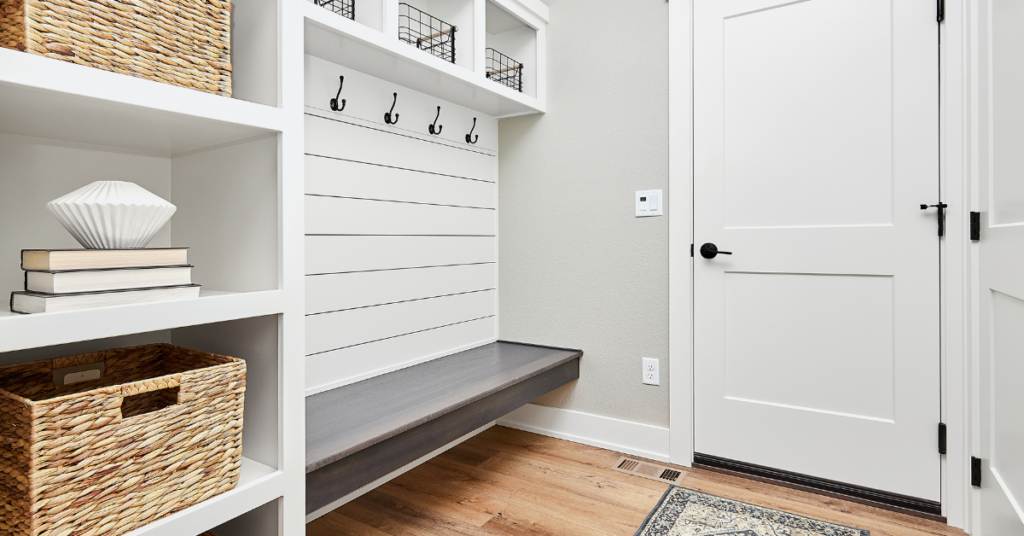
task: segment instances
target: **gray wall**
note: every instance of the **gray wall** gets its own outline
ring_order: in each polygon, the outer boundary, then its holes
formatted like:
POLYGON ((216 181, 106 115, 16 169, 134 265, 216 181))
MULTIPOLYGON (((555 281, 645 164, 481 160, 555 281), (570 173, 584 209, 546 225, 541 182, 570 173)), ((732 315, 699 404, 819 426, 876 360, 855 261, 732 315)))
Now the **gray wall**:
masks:
POLYGON ((548 114, 500 121, 500 313, 500 338, 584 349, 580 381, 536 401, 541 404, 647 424, 669 426, 668 355, 668 217, 635 218, 634 191, 668 187, 668 4, 666 0, 548 0, 551 21, 548 27, 548 114), (660 387, 641 385, 641 357, 661 359, 660 387))

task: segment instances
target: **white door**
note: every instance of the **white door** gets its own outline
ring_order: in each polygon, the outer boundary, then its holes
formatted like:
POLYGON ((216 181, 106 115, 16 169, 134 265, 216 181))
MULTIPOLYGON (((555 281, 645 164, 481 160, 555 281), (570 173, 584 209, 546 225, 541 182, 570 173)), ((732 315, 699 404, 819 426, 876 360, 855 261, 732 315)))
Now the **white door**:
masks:
POLYGON ((939 280, 939 241, 936 209, 921 210, 919 204, 938 202, 938 31, 933 0, 696 0, 694 9, 695 299, 695 450, 702 455, 918 499, 929 510, 940 500, 940 456, 937 450, 937 429, 940 417, 939 280), (707 242, 733 254, 703 259, 700 249, 707 242))
POLYGON ((1021 508, 1024 504, 1024 152, 1020 146, 1024 134, 1024 34, 1019 30, 1024 22, 1024 3, 1019 0, 988 0, 979 3, 982 10, 980 33, 984 36, 979 65, 979 111, 980 156, 978 206, 981 212, 979 269, 980 373, 977 381, 981 436, 980 451, 971 453, 981 459, 981 536, 1018 536, 1024 534, 1021 508))

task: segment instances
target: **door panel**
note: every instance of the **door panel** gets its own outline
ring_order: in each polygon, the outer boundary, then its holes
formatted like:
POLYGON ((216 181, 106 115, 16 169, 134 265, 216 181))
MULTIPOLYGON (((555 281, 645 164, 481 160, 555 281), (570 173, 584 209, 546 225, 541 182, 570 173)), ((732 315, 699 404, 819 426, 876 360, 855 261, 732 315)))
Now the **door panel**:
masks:
POLYGON ((979 206, 982 224, 979 256, 980 340, 979 387, 981 448, 974 454, 982 459, 981 536, 1024 536, 1024 519, 1020 516, 1024 500, 1024 421, 1021 417, 1024 406, 1024 328, 1024 277, 1021 272, 1024 262, 1024 161, 1021 145, 1024 140, 1024 103, 1021 98, 1024 87, 1024 35, 1019 31, 1024 19, 1024 4, 1018 0, 988 0, 979 3, 981 43, 979 67, 979 110, 980 154, 979 206))
POLYGON ((873 276, 725 273, 725 398, 729 400, 779 406, 806 411, 843 414, 857 417, 891 422, 894 416, 893 338, 893 278, 873 276), (785 359, 765 359, 765 348, 787 349, 785 359))
POLYGON ((744 157, 725 159, 725 227, 748 227, 855 225, 883 225, 892 223, 892 188, 893 154, 891 6, 887 0, 817 0, 728 15, 723 22, 723 46, 724 154, 744 157))
POLYGON ((1024 427, 1020 423, 1024 406, 1024 358, 1024 310, 1024 300, 992 289, 991 294, 992 322, 991 327, 992 336, 993 384, 993 443, 994 459, 998 460, 998 472, 1010 497, 1024 497, 1024 441, 1024 427))
POLYGON ((939 243, 935 211, 920 211, 919 205, 938 201, 938 39, 933 0, 808 0, 801 2, 738 0, 696 0, 694 16, 695 246, 710 242, 734 254, 695 259, 695 448, 699 453, 936 502, 940 499, 940 459, 935 445, 939 415, 939 243))

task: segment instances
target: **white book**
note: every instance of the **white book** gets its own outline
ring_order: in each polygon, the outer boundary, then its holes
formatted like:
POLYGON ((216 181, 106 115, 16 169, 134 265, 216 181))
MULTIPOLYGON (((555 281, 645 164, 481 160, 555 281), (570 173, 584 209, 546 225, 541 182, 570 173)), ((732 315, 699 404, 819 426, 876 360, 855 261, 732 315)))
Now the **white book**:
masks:
POLYGON ((144 289, 134 289, 68 294, 59 295, 30 292, 13 292, 11 298, 11 312, 26 314, 69 311, 93 308, 175 300, 195 298, 199 296, 200 285, 192 285, 144 289))
POLYGON ((175 286, 187 285, 192 283, 191 275, 192 265, 177 266, 119 269, 60 271, 25 271, 25 291, 52 294, 60 294, 175 286))

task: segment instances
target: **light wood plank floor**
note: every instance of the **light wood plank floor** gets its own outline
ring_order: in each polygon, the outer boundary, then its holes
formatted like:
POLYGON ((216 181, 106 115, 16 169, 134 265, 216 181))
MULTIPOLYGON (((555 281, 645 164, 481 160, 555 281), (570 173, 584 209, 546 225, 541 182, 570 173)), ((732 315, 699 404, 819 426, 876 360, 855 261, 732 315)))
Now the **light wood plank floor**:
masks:
MULTIPOLYGON (((308 525, 307 536, 511 535, 538 536, 632 536, 665 491, 668 485, 610 470, 619 453, 496 426, 423 465, 308 525)), ((704 470, 682 468, 689 472, 682 486, 721 496, 829 521, 870 530, 872 536, 961 536, 965 533, 933 521, 858 504, 704 470)))

